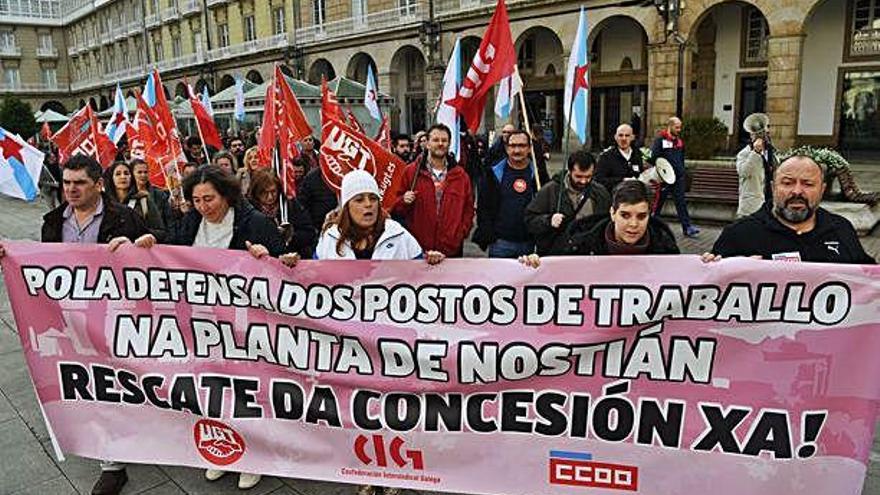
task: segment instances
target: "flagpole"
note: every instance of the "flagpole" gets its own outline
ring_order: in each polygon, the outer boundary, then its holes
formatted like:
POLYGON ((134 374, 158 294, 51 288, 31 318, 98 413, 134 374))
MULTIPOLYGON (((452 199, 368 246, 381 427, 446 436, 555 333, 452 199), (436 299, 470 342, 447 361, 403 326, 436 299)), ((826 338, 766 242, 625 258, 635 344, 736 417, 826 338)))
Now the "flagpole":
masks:
MULTIPOLYGON (((531 128, 529 122, 528 113, 525 102, 524 95, 524 88, 521 88, 518 94, 521 107, 523 114, 524 125, 529 136, 529 143, 532 143, 532 137, 531 128)), ((533 144, 530 144, 530 155, 531 155, 537 189, 540 190, 542 186, 537 165, 537 162, 533 144)))

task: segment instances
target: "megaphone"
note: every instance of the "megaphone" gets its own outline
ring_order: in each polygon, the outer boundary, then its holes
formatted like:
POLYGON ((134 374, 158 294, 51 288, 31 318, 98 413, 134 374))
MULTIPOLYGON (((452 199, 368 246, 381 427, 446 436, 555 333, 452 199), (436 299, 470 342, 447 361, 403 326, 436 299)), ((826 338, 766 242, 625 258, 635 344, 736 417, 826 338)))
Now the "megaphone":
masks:
POLYGON ((673 184, 676 179, 675 171, 671 163, 663 157, 656 159, 655 166, 647 169, 640 174, 639 180, 649 186, 658 183, 673 184))

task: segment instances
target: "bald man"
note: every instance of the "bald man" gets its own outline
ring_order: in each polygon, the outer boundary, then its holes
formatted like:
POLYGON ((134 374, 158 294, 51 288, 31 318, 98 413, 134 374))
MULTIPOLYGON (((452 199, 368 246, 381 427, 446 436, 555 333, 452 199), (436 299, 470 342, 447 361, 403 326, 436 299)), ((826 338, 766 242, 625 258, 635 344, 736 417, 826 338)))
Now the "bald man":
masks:
POLYGON ((654 214, 658 217, 661 213, 666 199, 670 193, 673 195, 676 211, 684 235, 688 237, 697 237, 700 230, 692 225, 685 197, 686 170, 685 165, 685 153, 684 144, 681 135, 683 125, 681 120, 677 117, 670 117, 667 121, 666 128, 660 132, 654 141, 651 151, 650 165, 655 165, 657 159, 663 157, 672 165, 675 173, 675 182, 670 185, 663 185, 657 202, 654 207, 654 214))
POLYGON ((875 260, 865 252, 851 223, 843 217, 829 212, 819 206, 825 190, 824 171, 813 159, 805 156, 793 156, 784 161, 775 171, 772 184, 773 204, 766 203, 756 212, 725 227, 714 245, 711 253, 704 254, 704 260, 711 261, 721 257, 738 256, 759 256, 764 259, 791 261, 842 263, 875 264, 875 260))
POLYGON ((487 155, 484 165, 486 169, 490 169, 507 158, 506 146, 507 146, 509 136, 516 131, 516 127, 512 124, 508 123, 503 126, 499 135, 489 149, 487 155))
POLYGON ((628 124, 622 124, 617 127, 615 134, 615 145, 604 150, 599 156, 594 178, 597 182, 601 184, 609 191, 613 191, 616 186, 626 178, 637 178, 644 168, 641 153, 633 148, 634 134, 632 127, 628 124))

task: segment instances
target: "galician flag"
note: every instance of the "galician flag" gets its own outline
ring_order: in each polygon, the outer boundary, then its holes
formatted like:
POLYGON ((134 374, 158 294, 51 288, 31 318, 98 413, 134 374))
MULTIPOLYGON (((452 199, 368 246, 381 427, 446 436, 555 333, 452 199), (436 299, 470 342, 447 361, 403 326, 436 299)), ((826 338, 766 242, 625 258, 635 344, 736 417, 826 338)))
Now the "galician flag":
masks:
POLYGON ((211 117, 213 118, 214 112, 212 104, 209 93, 207 83, 203 88, 201 95, 201 102, 203 106, 211 117))
POLYGON ((564 93, 564 104, 565 118, 569 123, 571 130, 576 133, 580 142, 585 145, 588 136, 589 100, 588 94, 589 86, 588 24, 586 11, 581 7, 578 29, 571 49, 564 93))
POLYGON ((461 84, 462 75, 461 66, 460 39, 456 39, 456 42, 449 60, 443 80, 443 88, 436 114, 435 122, 446 125, 451 130, 451 138, 449 147, 449 151, 454 154, 457 161, 461 158, 459 125, 460 117, 455 107, 445 103, 455 98, 461 84))
POLYGON ((378 121, 382 121, 382 116, 381 111, 378 105, 378 93, 376 80, 371 65, 368 65, 368 71, 364 99, 364 105, 368 110, 372 118, 378 121))
POLYGON ((23 140, 20 136, 12 134, 0 127, 0 194, 9 196, 29 201, 35 201, 39 188, 38 183, 43 164, 44 154, 23 140))
POLYGON ((126 131, 126 126, 130 124, 127 111, 126 103, 119 83, 117 83, 113 107, 112 108, 113 112, 109 120, 104 129, 105 133, 115 145, 117 144, 126 131))
POLYGON ((235 81, 234 117, 237 121, 244 122, 245 118, 244 93, 244 80, 241 76, 236 76, 235 81))
POLYGON ((518 67, 514 65, 513 73, 500 81, 496 99, 495 110, 496 115, 501 119, 507 119, 518 95, 522 90, 523 83, 518 71, 518 67))

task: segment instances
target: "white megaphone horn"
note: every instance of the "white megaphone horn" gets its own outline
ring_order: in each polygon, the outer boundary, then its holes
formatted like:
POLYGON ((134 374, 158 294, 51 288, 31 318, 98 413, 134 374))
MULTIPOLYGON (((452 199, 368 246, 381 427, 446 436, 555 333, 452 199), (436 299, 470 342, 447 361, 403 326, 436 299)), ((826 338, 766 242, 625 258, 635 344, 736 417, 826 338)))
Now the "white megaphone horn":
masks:
POLYGON ((640 174, 639 179, 641 181, 647 185, 657 184, 658 183, 673 184, 677 178, 673 167, 669 161, 661 157, 656 160, 655 166, 647 169, 640 174))

